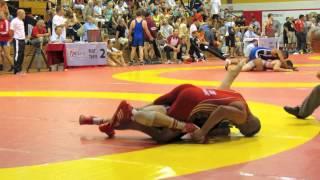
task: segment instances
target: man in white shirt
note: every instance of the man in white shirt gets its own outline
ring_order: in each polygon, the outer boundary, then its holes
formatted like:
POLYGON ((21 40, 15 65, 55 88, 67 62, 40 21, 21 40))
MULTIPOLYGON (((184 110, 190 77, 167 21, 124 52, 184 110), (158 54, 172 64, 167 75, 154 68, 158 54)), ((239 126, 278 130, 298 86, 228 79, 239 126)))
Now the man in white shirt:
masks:
POLYGON ((17 12, 17 17, 12 20, 10 24, 10 29, 13 34, 13 38, 14 54, 14 64, 13 71, 14 69, 14 74, 20 73, 22 70, 22 66, 24 57, 25 39, 25 29, 23 20, 25 19, 25 11, 21 9, 20 8, 17 12))
MULTIPOLYGON (((65 26, 66 20, 64 17, 64 11, 61 7, 57 7, 56 9, 56 13, 58 13, 53 17, 52 24, 52 29, 54 30, 57 26, 61 26, 62 28, 62 34, 63 38, 66 38, 66 30, 65 26)), ((56 36, 55 31, 53 31, 52 34, 52 36, 56 36)))
POLYGON ((221 0, 211 0, 211 8, 210 15, 213 16, 211 17, 215 19, 219 17, 220 10, 221 6, 221 0))
POLYGON ((199 21, 197 20, 195 21, 190 25, 189 32, 189 37, 192 38, 193 37, 192 34, 194 31, 198 31, 198 28, 197 28, 199 25, 199 21))

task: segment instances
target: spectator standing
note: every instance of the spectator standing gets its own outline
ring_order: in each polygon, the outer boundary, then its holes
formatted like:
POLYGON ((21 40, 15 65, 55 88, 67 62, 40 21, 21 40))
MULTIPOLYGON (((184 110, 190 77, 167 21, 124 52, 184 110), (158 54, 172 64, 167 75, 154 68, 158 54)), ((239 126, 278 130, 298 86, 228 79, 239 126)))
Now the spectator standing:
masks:
MULTIPOLYGON (((8 71, 12 71, 13 69, 13 64, 12 59, 10 55, 10 45, 9 41, 11 38, 9 32, 9 22, 6 18, 5 13, 2 11, 0 11, 0 51, 1 57, 6 59, 10 62, 11 66, 11 69, 8 71), (3 54, 4 56, 1 55, 3 54)), ((2 61, 0 64, 0 71, 3 71, 3 65, 4 59, 2 59, 2 61)))
POLYGON ((120 50, 123 50, 128 44, 128 36, 127 38, 128 29, 127 24, 126 24, 124 19, 122 18, 120 18, 118 24, 118 26, 116 28, 116 40, 120 45, 120 50))
MULTIPOLYGON (((65 39, 66 37, 66 27, 65 29, 66 23, 66 19, 64 17, 64 9, 60 8, 62 7, 57 7, 56 10, 56 14, 53 18, 52 23, 52 29, 54 29, 58 26, 62 27, 62 35, 65 39)), ((55 35, 55 31, 53 31, 52 34, 53 37, 55 35)))
POLYGON ((150 40, 151 41, 153 41, 153 38, 148 29, 147 22, 144 20, 143 19, 142 14, 143 16, 143 12, 142 10, 138 10, 136 13, 136 18, 131 22, 129 30, 129 39, 132 39, 132 46, 130 59, 131 63, 134 63, 134 58, 136 54, 136 48, 140 49, 139 50, 139 56, 140 62, 138 62, 142 65, 144 64, 143 60, 144 56, 143 54, 144 38, 144 32, 146 33, 150 40))
POLYGON ((210 15, 211 15, 213 19, 218 19, 220 11, 221 5, 221 0, 211 0, 211 4, 210 15))
POLYGON ((293 18, 289 17, 288 18, 287 16, 286 21, 284 24, 284 28, 283 33, 284 43, 285 49, 289 51, 293 51, 294 46, 295 42, 295 31, 294 27, 293 18))
POLYGON ((25 29, 23 20, 24 20, 26 15, 24 10, 20 9, 17 12, 17 17, 13 19, 10 25, 10 29, 13 33, 13 37, 14 57, 14 64, 13 71, 14 69, 14 74, 21 74, 23 61, 24 59, 25 39, 25 29))
POLYGON ((264 35, 268 37, 275 37, 275 34, 276 32, 273 27, 273 16, 272 14, 268 14, 268 18, 264 24, 263 32, 263 36, 264 35))
POLYGON ((261 32, 261 26, 259 21, 256 21, 258 20, 254 17, 252 17, 252 19, 249 25, 249 26, 253 27, 253 31, 257 34, 259 35, 261 32))
POLYGON ((295 21, 295 26, 297 42, 297 51, 301 53, 306 52, 306 39, 305 24, 304 19, 305 21, 305 17, 304 15, 300 15, 298 20, 295 21))

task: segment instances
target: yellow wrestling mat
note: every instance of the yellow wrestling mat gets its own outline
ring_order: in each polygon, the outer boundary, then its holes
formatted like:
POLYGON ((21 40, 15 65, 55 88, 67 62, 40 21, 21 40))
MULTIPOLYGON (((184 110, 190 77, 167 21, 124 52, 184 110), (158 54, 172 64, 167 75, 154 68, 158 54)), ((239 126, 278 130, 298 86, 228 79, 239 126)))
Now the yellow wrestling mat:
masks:
MULTIPOLYGON (((217 141, 205 145, 183 142, 175 144, 161 145, 156 147, 132 152, 109 155, 62 162, 31 166, 0 169, 0 179, 66 179, 100 180, 115 179, 154 179, 178 176, 228 166, 259 159, 292 149, 309 141, 319 133, 319 123, 314 120, 308 121, 293 121, 291 117, 284 112, 281 107, 273 105, 255 102, 248 103, 253 113, 260 117, 262 124, 262 130, 256 137, 250 138, 245 138, 239 135, 238 131, 234 131, 231 138, 217 141)), ((123 99, 150 102, 161 94, 100 92, 55 91, 20 91, 18 92, 0 92, 0 97, 8 97, 17 98, 21 97, 38 98, 44 97, 48 98, 95 98, 118 99, 123 99)), ((166 71, 162 70, 153 70, 151 71, 143 71, 146 73, 155 71, 159 74, 166 71)), ((125 77, 120 74, 115 77, 125 77)), ((182 68, 174 68, 181 70, 182 68)))
MULTIPOLYGON (((205 70, 209 70, 220 69, 225 68, 222 66, 204 66, 200 67, 191 67, 173 68, 159 69, 145 70, 131 71, 122 73, 114 74, 112 77, 119 80, 142 83, 157 84, 169 84, 174 85, 187 84, 191 84, 199 86, 214 86, 216 87, 220 85, 221 81, 208 81, 184 79, 177 79, 173 78, 161 77, 162 74, 166 73, 170 73, 180 71, 188 71, 205 70)), ((317 85, 317 83, 306 82, 247 82, 243 82, 235 81, 232 86, 235 87, 239 87, 262 88, 302 88, 313 87, 317 85)), ((319 67, 320 64, 297 64, 297 67, 319 67)), ((296 72, 291 72, 294 73, 296 72)))

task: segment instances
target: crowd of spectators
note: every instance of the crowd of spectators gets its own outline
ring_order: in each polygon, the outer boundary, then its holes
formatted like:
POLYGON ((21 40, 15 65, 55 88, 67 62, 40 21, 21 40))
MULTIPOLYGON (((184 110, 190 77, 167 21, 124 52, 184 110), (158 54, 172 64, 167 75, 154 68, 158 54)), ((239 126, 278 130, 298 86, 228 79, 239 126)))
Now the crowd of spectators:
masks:
MULTIPOLYGON (((283 42, 280 48, 285 49, 292 53, 306 53, 311 51, 307 37, 310 30, 319 25, 320 16, 315 13, 286 18, 286 23, 282 24, 275 20, 272 14, 268 14, 268 19, 264 22, 259 22, 254 16, 249 24, 243 16, 234 14, 229 9, 221 9, 221 0, 191 0, 188 4, 183 1, 167 0, 74 0, 72 6, 58 6, 52 1, 48 1, 46 15, 42 18, 30 16, 35 20, 32 30, 26 32, 26 40, 30 40, 33 45, 41 48, 48 42, 56 43, 88 40, 87 30, 100 29, 102 37, 107 44, 108 56, 118 60, 111 62, 111 66, 142 65, 148 63, 185 63, 206 61, 209 53, 222 60, 239 56, 247 56, 250 42, 245 40, 263 37, 271 37, 282 38, 279 42, 283 42)), ((10 41, 10 30, 9 19, 10 13, 5 1, 0 0, 0 54, 2 58, 0 65, 0 70, 4 69, 2 65, 4 58, 14 65, 9 53, 10 41)))

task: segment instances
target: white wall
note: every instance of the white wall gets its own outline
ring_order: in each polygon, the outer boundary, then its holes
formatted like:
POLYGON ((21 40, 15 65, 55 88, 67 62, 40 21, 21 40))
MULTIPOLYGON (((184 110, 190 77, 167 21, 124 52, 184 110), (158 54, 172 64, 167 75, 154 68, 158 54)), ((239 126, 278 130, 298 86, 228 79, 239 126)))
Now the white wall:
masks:
POLYGON ((287 2, 281 2, 261 3, 245 3, 233 4, 229 4, 223 5, 223 9, 224 8, 232 7, 234 11, 235 10, 239 10, 243 11, 244 10, 277 10, 296 9, 311 9, 320 8, 320 0, 303 0, 305 1, 287 2))

